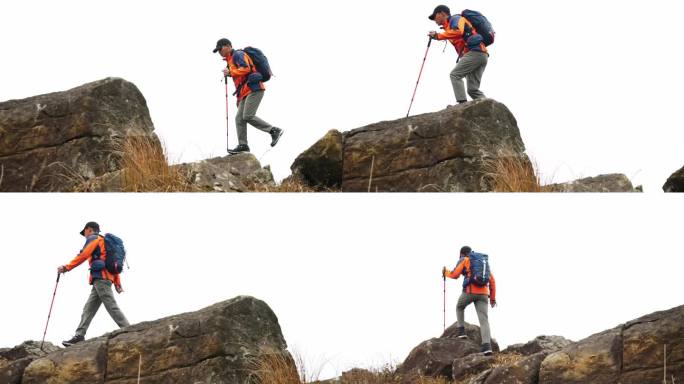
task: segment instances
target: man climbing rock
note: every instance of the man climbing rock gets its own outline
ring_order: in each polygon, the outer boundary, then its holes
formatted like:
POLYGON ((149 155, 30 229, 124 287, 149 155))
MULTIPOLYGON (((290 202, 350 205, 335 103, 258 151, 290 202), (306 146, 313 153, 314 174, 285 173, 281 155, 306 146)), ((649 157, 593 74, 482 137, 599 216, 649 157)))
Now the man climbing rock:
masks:
POLYGON ((239 145, 233 149, 228 149, 229 154, 234 154, 250 151, 247 138, 247 123, 271 136, 271 146, 274 147, 278 142, 284 131, 275 127, 255 115, 264 96, 265 88, 263 82, 263 75, 258 71, 253 59, 245 50, 233 50, 230 40, 223 38, 217 41, 214 53, 218 52, 228 64, 223 72, 225 76, 232 78, 236 88, 235 95, 237 96, 238 108, 235 119, 239 145))
POLYGON ((443 266, 442 274, 443 278, 457 279, 462 275, 464 276, 463 287, 463 291, 457 303, 458 338, 466 338, 464 314, 465 309, 469 304, 473 303, 475 307, 479 322, 482 342, 481 349, 485 356, 492 355, 490 328, 488 320, 488 303, 494 308, 496 305, 496 285, 494 277, 489 268, 488 256, 474 252, 467 246, 463 246, 460 251, 460 258, 456 267, 451 272, 443 266))
POLYGON ((451 15, 450 9, 444 5, 438 5, 429 18, 445 31, 441 33, 432 30, 428 35, 432 38, 439 40, 448 40, 455 48, 458 54, 457 64, 450 75, 456 101, 460 104, 467 102, 466 91, 463 82, 463 78, 467 78, 467 91, 473 100, 485 98, 484 94, 480 89, 482 77, 488 62, 489 55, 483 38, 470 21, 461 15, 451 15))
POLYGON ((105 266, 106 252, 104 237, 100 233, 99 225, 95 222, 88 222, 80 233, 86 240, 84 247, 76 257, 68 264, 58 267, 58 273, 66 273, 88 260, 90 268, 89 282, 92 287, 90 295, 83 309, 81 320, 76 330, 75 336, 68 340, 61 343, 66 347, 84 341, 87 330, 93 318, 102 304, 119 327, 124 327, 130 324, 118 306, 112 291, 113 284, 118 294, 123 292, 120 280, 120 275, 109 272, 105 266))

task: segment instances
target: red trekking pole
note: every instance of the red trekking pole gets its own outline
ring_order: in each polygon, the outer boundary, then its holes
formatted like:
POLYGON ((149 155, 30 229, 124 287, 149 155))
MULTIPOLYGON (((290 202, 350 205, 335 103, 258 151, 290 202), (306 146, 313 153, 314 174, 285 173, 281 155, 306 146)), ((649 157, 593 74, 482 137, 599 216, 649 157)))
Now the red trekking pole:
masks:
POLYGON ((410 113, 410 111, 412 107, 417 90, 422 74, 425 63, 431 44, 432 40, 433 40, 432 37, 429 37, 429 40, 424 58, 421 67, 414 91, 408 111, 406 117, 408 117, 410 113))
POLYGON ((225 89, 226 107, 226 120, 227 132, 226 137, 227 147, 227 151, 231 150, 230 149, 229 140, 229 106, 228 85, 228 81, 227 83, 228 76, 224 76, 225 89))
POLYGON ((444 333, 446 329, 446 278, 444 274, 443 276, 443 329, 444 333))
POLYGON ((44 332, 43 338, 41 342, 40 349, 42 352, 45 338, 51 314, 51 313, 53 306, 57 288, 60 278, 60 273, 58 272, 57 278, 54 290, 52 299, 48 316, 44 332))

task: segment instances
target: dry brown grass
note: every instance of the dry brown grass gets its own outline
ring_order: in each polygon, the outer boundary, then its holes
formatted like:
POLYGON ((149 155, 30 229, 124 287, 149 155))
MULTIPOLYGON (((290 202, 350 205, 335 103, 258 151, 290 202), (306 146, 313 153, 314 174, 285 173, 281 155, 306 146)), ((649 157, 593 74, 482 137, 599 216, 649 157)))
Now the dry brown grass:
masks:
POLYGON ((248 368, 250 372, 250 384, 303 384, 307 383, 316 384, 447 384, 451 382, 445 378, 435 378, 419 376, 403 377, 395 373, 396 369, 391 365, 387 365, 381 368, 368 370, 364 369, 356 369, 343 373, 338 379, 319 381, 322 366, 312 371, 308 370, 303 358, 298 353, 294 352, 294 358, 275 351, 265 350, 248 362, 248 368))
POLYGON ((121 145, 121 165, 122 169, 121 180, 121 188, 123 192, 189 192, 198 191, 188 181, 182 169, 178 167, 170 166, 164 145, 153 138, 147 137, 127 137, 121 145))
POLYGON ((277 351, 269 350, 262 350, 259 355, 249 360, 247 366, 250 372, 250 383, 259 384, 302 384, 300 374, 294 361, 291 356, 283 354, 277 351))
POLYGON ((496 158, 485 160, 484 164, 485 174, 485 182, 489 183, 493 192, 550 192, 551 190, 543 185, 536 164, 531 161, 525 156, 511 155, 513 156, 501 156, 496 158))

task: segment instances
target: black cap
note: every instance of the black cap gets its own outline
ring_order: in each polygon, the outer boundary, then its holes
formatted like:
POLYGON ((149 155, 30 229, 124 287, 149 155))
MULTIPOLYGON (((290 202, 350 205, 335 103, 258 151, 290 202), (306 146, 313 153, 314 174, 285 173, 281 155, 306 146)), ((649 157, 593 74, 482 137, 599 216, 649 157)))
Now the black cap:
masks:
POLYGON ((223 38, 219 40, 218 40, 216 44, 216 48, 213 51, 213 53, 215 53, 219 51, 223 46, 227 46, 228 45, 232 46, 232 43, 227 38, 223 38))
POLYGON ((448 7, 445 5, 438 5, 434 10, 432 14, 429 17, 429 19, 434 21, 436 14, 440 12, 444 12, 448 14, 449 15, 451 15, 449 7, 448 7))
POLYGON ((99 224, 95 222, 88 222, 80 233, 80 235, 84 236, 84 233, 87 228, 90 228, 96 232, 98 232, 100 231, 99 224))
POLYGON ((468 246, 463 246, 460 251, 461 256, 462 255, 466 255, 467 256, 471 253, 472 249, 468 246))

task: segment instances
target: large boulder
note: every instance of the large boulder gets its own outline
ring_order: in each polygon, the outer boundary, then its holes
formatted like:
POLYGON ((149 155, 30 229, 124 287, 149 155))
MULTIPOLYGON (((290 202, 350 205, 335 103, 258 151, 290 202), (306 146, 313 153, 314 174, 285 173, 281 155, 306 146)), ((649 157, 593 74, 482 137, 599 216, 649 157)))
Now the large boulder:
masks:
POLYGON ((639 190, 634 188, 628 177, 623 174, 608 174, 594 177, 589 177, 565 183, 553 184, 546 187, 549 191, 556 192, 578 192, 582 193, 591 192, 605 193, 612 192, 636 192, 639 190))
POLYGON ((667 352, 667 367, 668 377, 675 376, 678 382, 684 382, 684 305, 672 310, 654 313, 627 323, 622 327, 622 369, 620 380, 621 384, 631 384, 657 382, 662 378, 664 356, 667 352))
POLYGON ((22 376, 25 369, 33 360, 46 356, 49 353, 59 350, 59 348, 48 342, 43 343, 42 348, 40 342, 34 341, 27 341, 13 348, 4 348, 0 349, 0 384, 17 384, 21 383, 22 376))
POLYGON ((397 373, 404 375, 417 374, 427 376, 437 376, 452 377, 452 368, 454 360, 473 354, 480 352, 480 346, 471 340, 434 338, 420 344, 411 351, 406 359, 399 367, 397 373))
POLYGON ((538 384, 539 369, 542 362, 547 355, 547 352, 540 352, 520 359, 516 357, 511 360, 493 367, 482 384, 538 384))
POLYGON ((229 384, 246 382, 253 360, 265 350, 289 356, 276 316, 265 303, 251 297, 242 296, 206 308, 199 311, 173 316, 155 321, 137 324, 50 354, 35 360, 24 370, 22 384, 45 383, 101 383, 134 384, 140 374, 140 383, 151 384, 160 383, 184 383, 229 384))
POLYGON ((188 183, 195 188, 202 191, 229 192, 244 192, 253 190, 257 187, 275 187, 274 177, 268 167, 263 168, 256 157, 250 153, 243 153, 235 155, 209 159, 194 163, 183 164, 179 166, 183 173, 187 175, 188 183))
POLYGON ((70 191, 88 180, 120 169, 121 146, 124 139, 131 136, 150 137, 157 141, 145 99, 136 86, 120 78, 107 78, 66 91, 47 94, 20 100, 13 100, 0 103, 0 191, 70 191))
POLYGON ((683 167, 671 175, 663 186, 663 190, 666 192, 684 192, 684 167, 683 167))
POLYGON ((505 105, 486 98, 441 111, 368 125, 339 135, 333 131, 300 156, 292 167, 293 172, 304 175, 303 181, 311 183, 311 187, 341 185, 343 191, 357 192, 364 191, 414 192, 419 191, 445 191, 472 192, 489 191, 491 187, 485 176, 489 173, 488 163, 499 158, 516 158, 529 165, 516 120, 505 105))
POLYGON ((664 357, 664 346, 669 351, 666 359, 668 368, 667 377, 675 376, 678 380, 684 376, 684 305, 673 309, 648 315, 615 328, 586 338, 546 357, 540 367, 539 384, 577 384, 581 383, 610 384, 618 383, 623 384, 652 383, 662 382, 664 357))
POLYGON ((339 189, 342 184, 343 139, 343 134, 336 130, 331 130, 325 136, 304 152, 297 157, 291 167, 292 177, 304 184, 317 189, 339 189))
MULTIPOLYGON (((460 339, 456 338, 457 323, 451 326, 438 338, 434 338, 424 341, 412 350, 404 361, 397 369, 397 373, 403 375, 441 376, 449 378, 453 376, 454 360, 474 354, 480 354, 481 340, 479 327, 466 323, 466 333, 469 337, 465 339, 460 339)), ((498 345, 493 339, 492 344, 493 350, 498 351, 499 349, 498 345)))

